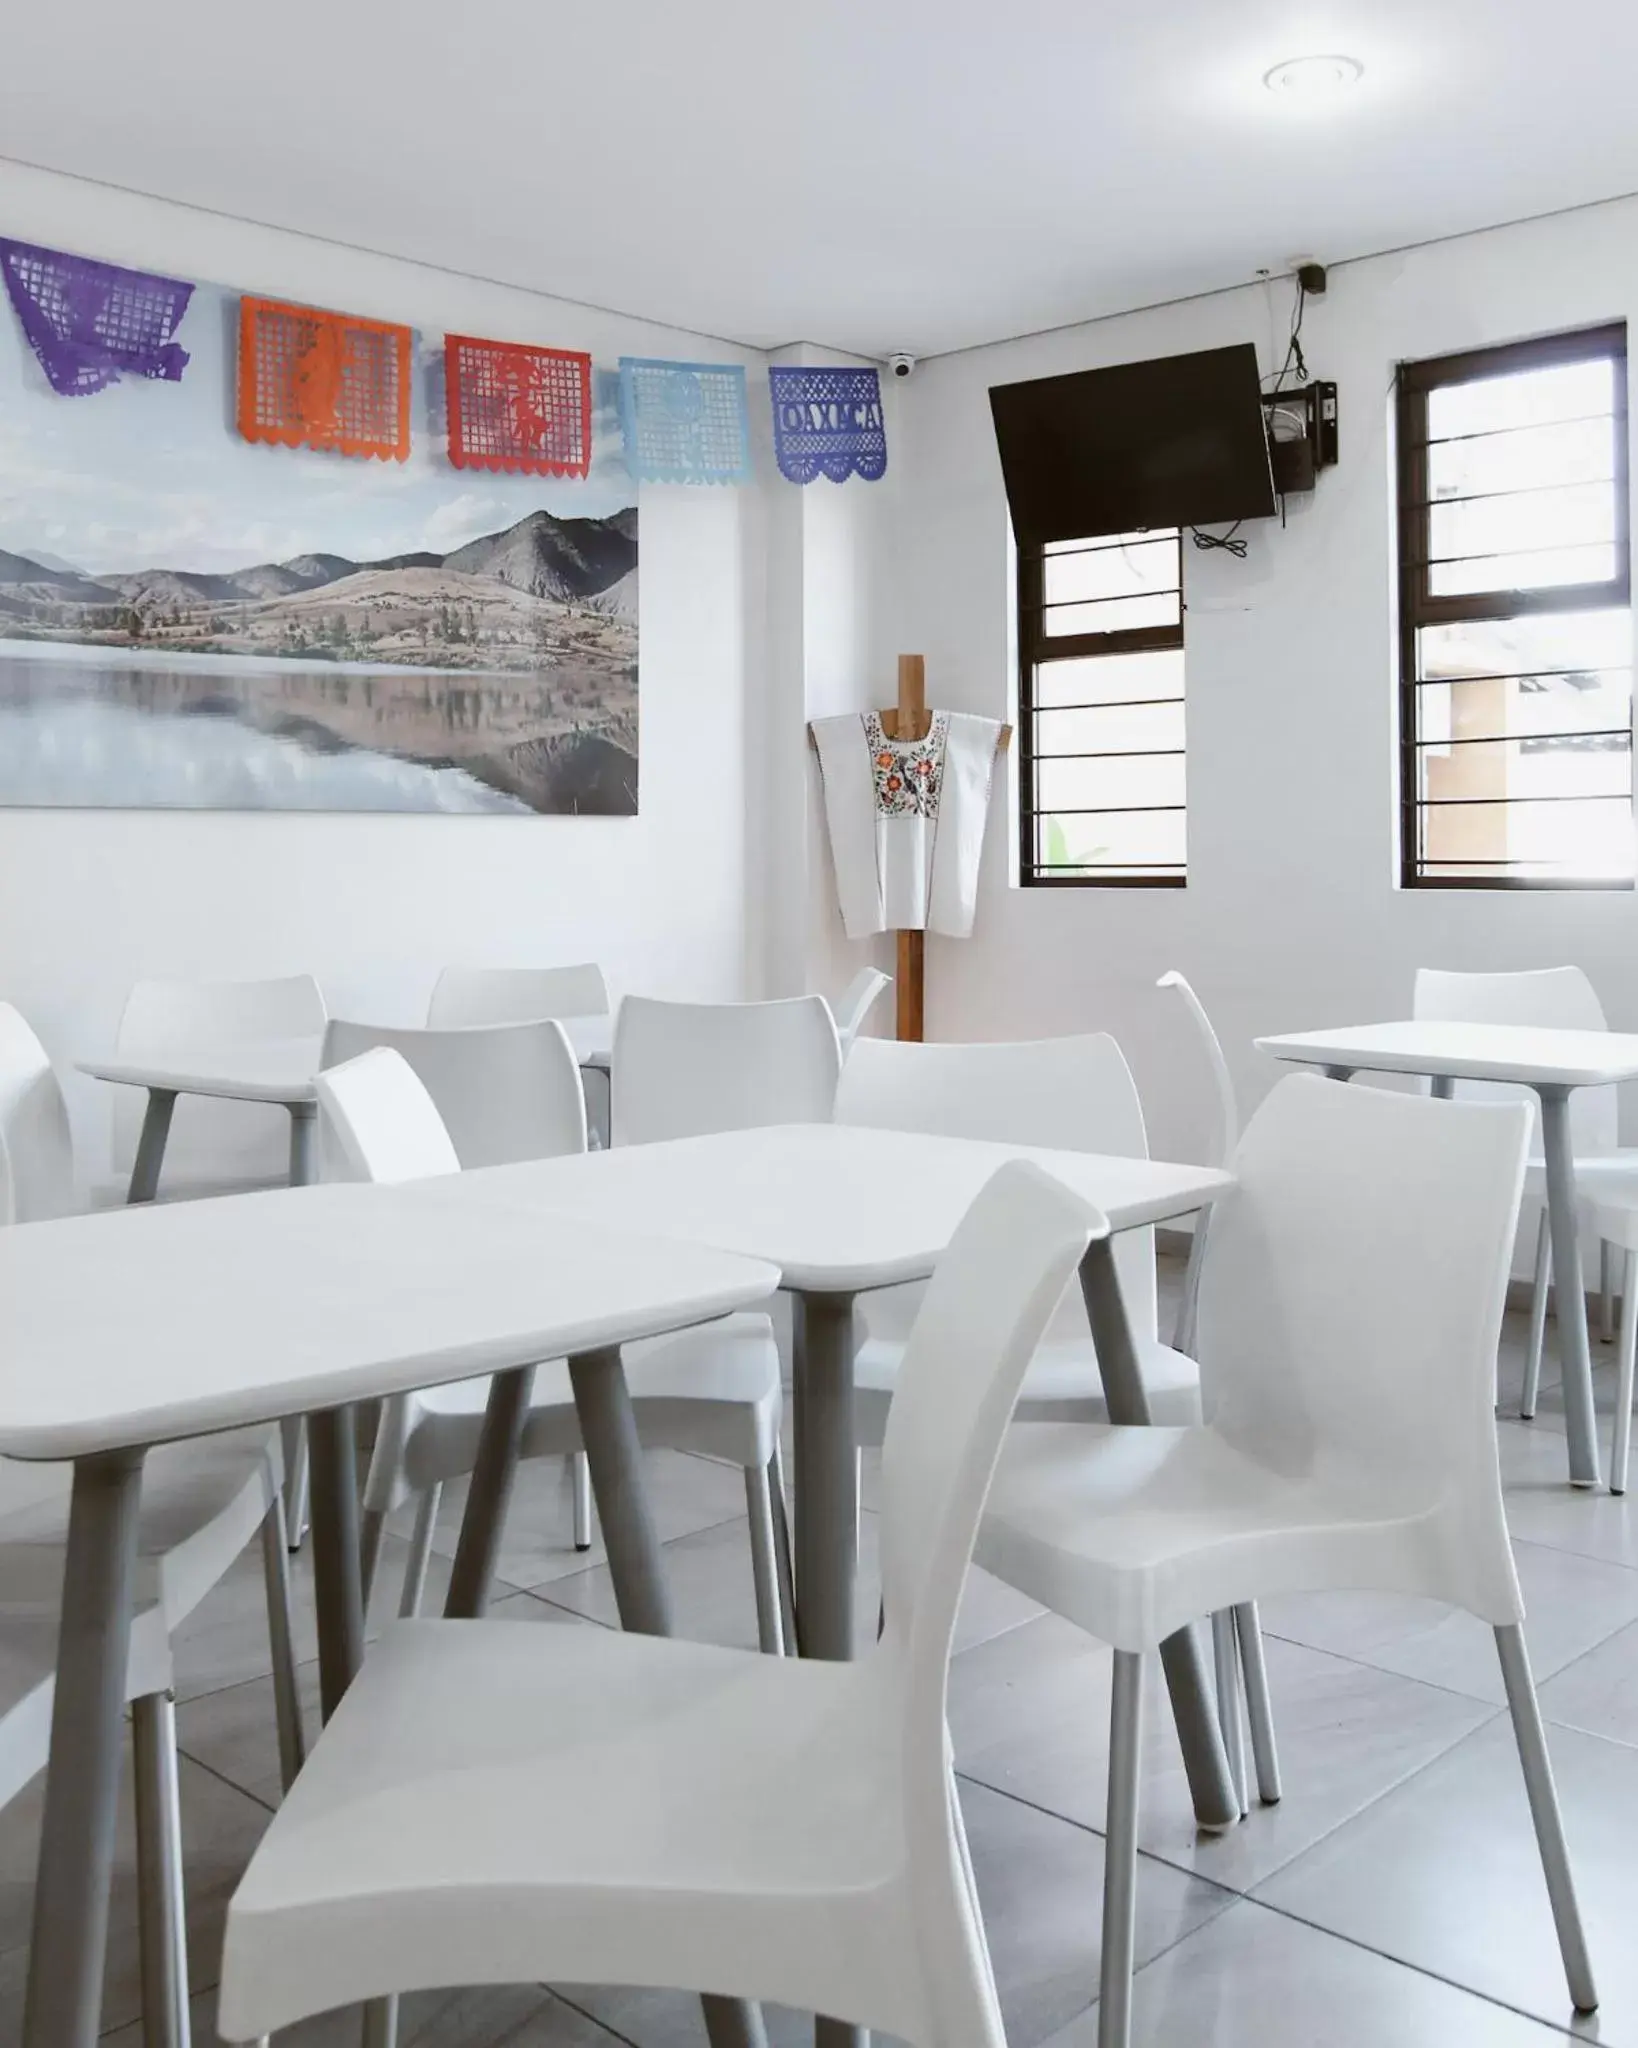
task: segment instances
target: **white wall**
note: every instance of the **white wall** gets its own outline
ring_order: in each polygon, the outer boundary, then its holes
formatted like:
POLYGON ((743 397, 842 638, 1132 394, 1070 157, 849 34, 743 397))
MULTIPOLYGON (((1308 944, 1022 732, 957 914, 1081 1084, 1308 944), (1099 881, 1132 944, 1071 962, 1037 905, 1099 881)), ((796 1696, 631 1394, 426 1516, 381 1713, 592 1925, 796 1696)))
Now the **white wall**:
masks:
MULTIPOLYGON (((731 997, 764 974, 748 924, 746 702, 765 672, 765 491, 644 486, 641 493, 641 815, 634 820, 0 811, 0 994, 24 1009, 60 1060, 107 1048, 129 983, 143 974, 231 976, 310 969, 320 977, 335 1012, 403 1022, 419 1017, 437 966, 451 960, 602 960, 614 984, 659 993, 731 997)), ((193 277, 418 324, 587 349, 606 367, 623 352, 763 363, 754 353, 568 304, 0 162, 0 226, 6 234, 193 277)), ((92 1084, 76 1086, 77 1123, 96 1154, 106 1123, 92 1084)))
MULTIPOLYGON (((1613 1020, 1638 1028, 1638 902, 1631 893, 1408 893, 1395 887, 1395 666, 1390 394, 1397 361, 1638 314, 1638 202, 1619 203, 1334 268, 1327 298, 1310 302, 1303 337, 1311 370, 1340 384, 1341 460, 1310 498, 1292 500, 1289 525, 1253 523, 1247 560, 1186 550, 1190 877, 1187 890, 1017 889, 1010 876, 1014 810, 995 805, 975 937, 928 942, 928 1036, 985 1038, 1110 1027, 1139 1070, 1156 1151, 1184 1153, 1205 1128, 1206 1096, 1179 1017, 1151 984, 1168 966, 1185 970, 1216 1017, 1247 1109, 1276 1076, 1250 1043, 1258 1033, 1405 1014, 1418 964, 1492 968, 1578 962, 1589 971, 1613 1020)), ((991 384, 1251 339, 1270 368, 1283 352, 1291 289, 1283 280, 931 361, 903 394, 888 631, 901 647, 925 651, 934 702, 1007 717, 1013 689, 1008 519, 985 393, 991 384)))

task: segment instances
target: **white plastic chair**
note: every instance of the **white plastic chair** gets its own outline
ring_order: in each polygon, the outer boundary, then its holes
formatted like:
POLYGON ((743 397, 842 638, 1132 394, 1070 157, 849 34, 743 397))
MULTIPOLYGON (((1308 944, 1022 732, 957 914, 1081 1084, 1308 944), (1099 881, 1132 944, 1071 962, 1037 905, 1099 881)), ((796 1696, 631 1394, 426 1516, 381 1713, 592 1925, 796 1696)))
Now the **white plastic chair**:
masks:
POLYGON ((813 995, 785 1000, 731 1004, 682 1003, 627 996, 616 1021, 613 1056, 613 1143, 646 1143, 741 1128, 832 1120, 841 1052, 835 1023, 824 997, 813 995))
POLYGON ((611 1001, 602 969, 593 962, 547 968, 474 968, 446 967, 439 975, 430 1000, 427 1021, 432 1028, 527 1022, 548 1018, 598 1017, 610 1014, 611 1001))
POLYGON ((942 1261, 915 1332, 883 1458, 883 1636, 860 1661, 776 1660, 679 1640, 600 1630, 540 1631, 505 1622, 401 1623, 378 1643, 257 1850, 228 1911, 218 2029, 227 2041, 256 2040, 313 2013, 417 1988, 573 1979, 780 2001, 922 2043, 1005 2048, 956 1794, 944 1713, 950 1642, 977 1518, 1019 1380, 1101 1217, 1028 1165, 1011 1164, 981 1193, 942 1261))
MULTIPOLYGON (((837 1122, 1124 1156, 1149 1156, 1142 1109, 1134 1079, 1115 1039, 1106 1033, 1013 1043, 922 1044, 860 1039, 850 1053, 835 1100, 837 1122)), ((1154 1422, 1190 1424, 1201 1417, 1198 1371, 1191 1357, 1158 1338, 1154 1233, 1146 1230, 1119 1233, 1113 1256, 1154 1422)), ((1025 1379, 1016 1410, 1018 1421, 1107 1421, 1101 1376, 1078 1281, 1070 1284, 1025 1379)), ((1249 1806, 1239 1708, 1242 1656, 1260 1797, 1271 1803, 1281 1797, 1277 1753, 1255 1608, 1240 1616, 1213 1617, 1219 1708, 1242 1812, 1249 1806)), ((916 1283, 864 1294, 856 1305, 855 1430, 861 1446, 882 1443, 904 1349, 924 1287, 916 1283)))
MULTIPOLYGON (((529 1022, 544 1019, 602 1019, 611 1013, 611 999, 603 971, 593 962, 545 968, 444 968, 434 986, 426 1023, 432 1028, 529 1022)), ((601 1097, 599 1114, 593 1119, 592 1144, 607 1146, 611 1111, 609 1083, 606 1073, 594 1093, 601 1097)), ((589 1513, 589 1484, 583 1459, 576 1462, 577 1517, 589 1513)))
MULTIPOLYGON (((141 1493, 134 1622, 127 1688, 133 1724, 145 2039, 176 2048, 186 2042, 187 1985, 171 1636, 260 1532, 265 1577, 282 1776, 287 1787, 303 1762, 304 1742, 294 1654, 277 1431, 261 1429, 157 1448, 146 1457, 141 1493)), ((71 1474, 69 1468, 0 1460, 0 1806, 8 1802, 46 1763, 71 1474)), ((44 1048, 15 1007, 0 1003, 0 1226, 73 1214, 75 1181, 69 1124, 59 1084, 44 1048)))
POLYGON ((1199 1313, 1200 1359, 1209 1423, 1171 1430, 1049 1425, 1015 1428, 1005 1447, 974 1555, 990 1571, 1114 1647, 1099 2048, 1124 2048, 1129 2032, 1144 1653, 1199 1616, 1247 1600, 1302 1591, 1362 1589, 1439 1598, 1493 1625, 1572 2000, 1584 2012, 1597 2005, 1521 1623, 1523 1611, 1503 1510, 1490 1391, 1528 1146, 1529 1118, 1520 1104, 1445 1104, 1294 1075, 1277 1086, 1249 1125, 1235 1156, 1236 1191, 1217 1205, 1204 1262, 1199 1313))
MULTIPOLYGON (((1490 974, 1419 969, 1414 985, 1413 1013, 1418 1019, 1527 1025, 1562 1029, 1607 1030, 1607 1018, 1587 975, 1577 966, 1490 974)), ((1531 1316, 1519 1413, 1523 1419, 1533 1419, 1537 1407, 1549 1287, 1551 1254, 1544 1160, 1539 1154, 1539 1115, 1533 1090, 1500 1083, 1460 1082, 1454 1092, 1463 1099, 1524 1100, 1530 1104, 1535 1135, 1525 1186, 1526 1197, 1540 1204, 1532 1288, 1531 1316)), ((1578 1179, 1584 1196, 1629 1186, 1638 1192, 1638 1152, 1618 1147, 1618 1094, 1614 1087, 1576 1090, 1570 1095, 1569 1118, 1578 1179)), ((1600 1242, 1601 1334, 1606 1342, 1613 1336, 1613 1268, 1610 1243, 1600 1242)))
MULTIPOLYGON (((1208 1069, 1213 1098, 1213 1129, 1204 1162, 1219 1167, 1227 1164, 1239 1137, 1238 1107, 1232 1077, 1219 1037, 1205 1008, 1189 981, 1179 972, 1171 969, 1158 979, 1157 988, 1175 990, 1185 1008, 1208 1069)), ((1195 1217, 1190 1251, 1172 1339, 1174 1346, 1192 1357, 1194 1351, 1194 1321, 1200 1272, 1209 1222, 1209 1210, 1195 1217)))
MULTIPOLYGON (((143 1060, 231 1045, 320 1036, 327 1018, 320 985, 309 974, 276 979, 199 982, 155 979, 139 981, 130 992, 116 1033, 115 1052, 120 1059, 143 1060)), ((285 1184, 289 1171, 289 1118, 276 1106, 183 1096, 178 1099, 167 1142, 159 1199, 169 1200, 285 1184)), ((146 1095, 139 1088, 112 1089, 114 1179, 100 1192, 107 1201, 124 1201, 146 1107, 146 1095)))
MULTIPOLYGON (((318 1085, 323 1121, 351 1178, 399 1182, 495 1161, 461 1152, 442 1116, 444 1102, 474 1147, 501 1137, 509 1156, 545 1156, 585 1150, 585 1117, 576 1058, 559 1023, 545 1022, 444 1032, 379 1032, 390 1042, 322 1073, 318 1085), (509 1139, 504 1135, 506 1091, 515 1089, 519 1113, 509 1139)), ((778 1356, 770 1318, 753 1312, 624 1347, 624 1360, 640 1437, 645 1444, 688 1450, 739 1464, 744 1470, 760 1645, 776 1655, 786 1647, 791 1625, 779 1436, 781 1401, 778 1356)), ((487 1379, 472 1379, 393 1398, 384 1405, 364 1491, 361 1542, 366 1589, 373 1579, 388 1515, 410 1498, 419 1503, 399 1609, 407 1617, 419 1612, 442 1486, 475 1467, 488 1392, 487 1379)), ((581 1436, 566 1360, 537 1365, 520 1448, 524 1458, 581 1457, 581 1436)), ((372 1034, 372 1027, 337 1025, 328 1042, 336 1048, 372 1034)), ((589 1520, 576 1542, 590 1544, 589 1520)))
POLYGON ((860 970, 833 1005, 833 1015, 844 1059, 870 1011, 892 982, 892 977, 872 966, 860 970))

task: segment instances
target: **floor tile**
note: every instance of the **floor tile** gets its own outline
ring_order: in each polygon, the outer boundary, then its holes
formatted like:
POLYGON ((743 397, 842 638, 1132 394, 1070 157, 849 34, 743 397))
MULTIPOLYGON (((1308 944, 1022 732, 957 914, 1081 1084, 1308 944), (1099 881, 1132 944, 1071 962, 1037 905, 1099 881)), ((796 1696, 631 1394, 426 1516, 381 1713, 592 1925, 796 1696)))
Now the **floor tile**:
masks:
MULTIPOLYGON (((589 2018, 538 1986, 411 1994, 400 2007, 399 2048, 618 2048, 612 2037, 589 2018)), ((277 2048, 358 2048, 360 2029, 356 2008, 320 2016, 278 2033, 277 2048)), ((221 2048, 215 2028, 216 1995, 213 1989, 194 1999, 190 2016, 194 2048, 221 2048)), ((143 2048, 141 2025, 136 2022, 104 2038, 104 2048, 143 2048)))
MULTIPOLYGON (((1263 1605, 1264 1632, 1499 1705, 1506 1703, 1491 1627, 1472 1616, 1435 1601, 1397 1595, 1326 1593, 1283 1598, 1263 1605)), ((1525 1542, 1515 1542, 1515 1556, 1526 1609, 1526 1636, 1538 1680, 1546 1678, 1638 1618, 1638 1570, 1525 1542)))
MULTIPOLYGON (((1510 1726, 1502 1715, 1335 1833, 1260 1888, 1257 1897, 1306 1921, 1561 2027, 1571 2027, 1570 2008, 1510 1726)), ((1602 2004, 1596 2020, 1573 2028, 1616 2048, 1638 2042, 1638 1942, 1634 1941, 1633 1841, 1638 1837, 1638 1750, 1554 1726, 1548 1733, 1570 1851, 1602 2004)))
MULTIPOLYGON (((1570 1487, 1566 1482, 1566 1451, 1561 1422, 1540 1416, 1533 1424, 1502 1424, 1499 1434, 1507 1520, 1514 1539, 1638 1568, 1638 1491, 1621 1496, 1570 1487)), ((1608 1436, 1600 1431, 1600 1454, 1607 1468, 1608 1436)))
MULTIPOLYGON (((1481 1703, 1270 1637, 1266 1646, 1285 1796, 1274 1808, 1257 1805, 1240 1825, 1216 1836, 1198 1831, 1158 1665, 1151 1662, 1147 1687, 1139 1838, 1146 1851, 1238 1891, 1250 1888, 1483 1723, 1493 1711, 1481 1703)), ((1110 1652, 1062 1620, 1051 1616, 1023 1625, 953 1660, 949 1715, 958 1771, 1092 1828, 1104 1826, 1110 1652)))
MULTIPOLYGON (((964 1814, 1010 2048, 1033 2048, 1097 1996, 1103 1851, 1102 1838, 981 1787, 961 1785, 964 1814)), ((705 2048, 697 2002, 673 1994, 570 1986, 563 1993, 641 2048, 705 2048)), ((1154 1956, 1228 1906, 1230 1894, 1145 1857, 1140 1874, 1137 1951, 1142 1959, 1154 1956)), ((769 2008, 770 2048, 794 2048, 811 2043, 811 2027, 800 2014, 769 2008)))
MULTIPOLYGON (((186 1879, 190 1982, 201 1990, 216 1982, 226 1905, 269 1817, 262 1805, 185 1757, 179 1769, 186 1879)), ((43 1781, 38 1780, 0 1815, 0 2040, 16 2041, 20 2035, 32 1895, 43 1798, 43 1781)), ((134 1831, 128 1770, 122 1792, 103 2004, 103 2025, 111 2029, 140 2016, 134 1831)))
POLYGON ((1539 1687, 1543 1713, 1551 1722, 1638 1747, 1638 1627, 1638 1623, 1622 1630, 1539 1687))
MULTIPOLYGON (((1568 2037, 1535 2021, 1243 1899, 1139 1971, 1134 1985, 1132 2033, 1137 2048, 1366 2048, 1554 2048, 1568 2037)), ((1096 2048, 1095 2007, 1053 2036, 1045 2048, 1096 2048)))
MULTIPOLYGON (((572 1503, 567 1460, 542 1460, 520 1470, 496 1574, 514 1587, 527 1588, 604 1563, 606 1554, 594 1523, 592 1550, 576 1553, 572 1538, 572 1503)), ((656 1450, 645 1455, 645 1479, 650 1510, 662 1543, 746 1514, 743 1471, 730 1465, 676 1451, 656 1450)), ((461 1479, 446 1486, 434 1537, 434 1551, 453 1558, 468 1484, 461 1479)), ((405 1534, 414 1511, 406 1508, 392 1523, 405 1534)))

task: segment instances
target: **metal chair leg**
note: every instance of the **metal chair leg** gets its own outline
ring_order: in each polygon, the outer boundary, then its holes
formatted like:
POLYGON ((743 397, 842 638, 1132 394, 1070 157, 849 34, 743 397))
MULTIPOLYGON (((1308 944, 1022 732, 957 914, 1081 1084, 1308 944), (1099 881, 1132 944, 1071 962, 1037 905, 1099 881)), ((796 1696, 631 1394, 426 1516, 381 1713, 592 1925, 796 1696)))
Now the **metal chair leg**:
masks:
POLYGON ((571 1462, 573 1501, 573 1543, 577 1552, 588 1552, 592 1546, 592 1500, 589 1467, 584 1451, 572 1455, 571 1462))
POLYGON ((1514 1624, 1496 1627, 1495 1634, 1512 1721, 1570 1995, 1578 2013, 1597 2009, 1598 1999, 1575 1892, 1556 1789, 1522 1629, 1514 1624))
POLYGON ((1625 1256, 1619 1338, 1617 1387, 1612 1427, 1610 1488, 1613 1494, 1623 1494, 1627 1488, 1635 1367, 1635 1356, 1638 1352, 1638 1252, 1629 1251, 1625 1256))
POLYGON ((769 1476, 773 1502, 775 1547, 782 1621, 783 1653, 789 1657, 797 1655, 793 1552, 785 1489, 782 1449, 776 1440, 769 1464, 769 1476))
POLYGON ((303 1416, 285 1418, 280 1426, 286 1508, 286 1528, 288 1547, 293 1551, 300 1551, 305 1537, 308 1521, 309 1472, 306 1424, 303 1416))
POLYGON ((359 1511, 359 1560, 361 1595, 364 1612, 367 1617, 384 1539, 386 1516, 384 1511, 366 1507, 359 1511))
POLYGON ((1531 1314, 1519 1414, 1521 1419, 1534 1419, 1537 1410, 1548 1300, 1548 1285, 1551 1256, 1550 1223, 1548 1212, 1544 1205, 1539 1225, 1532 1289, 1531 1314))
POLYGON ((1141 1653, 1114 1651, 1113 1667, 1098 2034, 1098 2048, 1129 2048, 1131 1992, 1134 1961, 1137 1840, 1142 1719, 1143 1663, 1141 1653))
POLYGON ((780 1603, 776 1540, 769 1469, 765 1466, 745 1466, 744 1471, 760 1649, 764 1654, 779 1655, 783 1653, 783 1620, 780 1603))
POLYGON ((305 1738, 296 1661, 283 1494, 276 1492, 261 1526, 261 1542, 271 1658, 271 1666, 282 1788, 288 1793, 305 1759, 305 1738))
POLYGON ((190 2048, 188 1977, 174 1698, 167 1693, 139 1697, 132 1705, 133 1773, 136 1815, 140 1960, 145 2048, 190 2048))
POLYGON ((1282 1795, 1273 1713, 1257 1604, 1244 1602, 1234 1609, 1259 1798, 1265 1804, 1278 1803, 1282 1795))
POLYGON ((1234 1611, 1227 1608, 1212 1615, 1211 1626, 1218 1714, 1231 1777, 1242 1817, 1249 1811, 1242 1682, 1234 1611))
POLYGON ((443 1483, 437 1482, 424 1491, 419 1501, 401 1593, 399 1613, 401 1619, 413 1619, 419 1616, 424 1595, 435 1525, 441 1502, 443 1483))
POLYGON ((1612 1343, 1615 1335, 1614 1278, 1614 1247, 1608 1241, 1600 1240, 1600 1316, 1599 1333, 1601 1343, 1612 1343))

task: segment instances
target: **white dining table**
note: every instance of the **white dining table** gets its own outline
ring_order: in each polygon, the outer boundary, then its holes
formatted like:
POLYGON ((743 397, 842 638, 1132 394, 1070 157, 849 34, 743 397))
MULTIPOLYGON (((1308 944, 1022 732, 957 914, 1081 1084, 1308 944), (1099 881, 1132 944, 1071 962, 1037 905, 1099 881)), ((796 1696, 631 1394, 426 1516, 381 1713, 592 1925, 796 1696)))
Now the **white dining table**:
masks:
MULTIPOLYGON (((658 1543, 643 1504, 640 1456, 618 1346, 765 1301, 780 1277, 771 1265, 702 1244, 554 1217, 548 1229, 532 1205, 434 1200, 401 1187, 354 1184, 284 1190, 21 1225, 0 1233, 0 1456, 73 1462, 71 1509, 23 2034, 24 2048, 93 2048, 99 2030, 140 1485, 145 1449, 159 1443, 305 1414, 311 1416, 313 1537, 323 1712, 332 1713, 363 1655, 352 1404, 439 1382, 494 1372, 512 1386, 544 1358, 568 1355, 591 1468, 619 1597, 654 1628, 665 1611, 658 1543)), ((491 1556, 510 1471, 488 1456, 475 1475, 450 1611, 481 1613, 487 1585, 473 1589, 472 1556, 491 1556)), ((757 2009, 732 1999, 705 2002, 712 2048, 758 2048, 764 2038, 757 2009)))
MULTIPOLYGON (((1029 1157, 1099 1207, 1116 1233, 1197 1211, 1233 1184, 1227 1175, 1208 1168, 834 1124, 808 1124, 754 1129, 497 1167, 412 1185, 406 1192, 434 1208, 487 1204, 683 1236, 777 1265, 794 1305, 795 1551, 799 1646, 804 1654, 845 1659, 853 1646, 857 1468, 853 1418, 854 1300, 859 1293, 929 1276, 978 1190, 1007 1158, 1029 1157)), ((1166 1648, 1167 1673, 1198 1816, 1209 1827, 1227 1826, 1240 1815, 1195 1639, 1186 1633, 1166 1648)), ((1090 1251, 1081 1275, 1112 1420, 1147 1422, 1147 1401, 1108 1243, 1090 1251)))
POLYGON ((1332 1078, 1344 1080, 1361 1071, 1429 1076, 1435 1095, 1450 1095, 1458 1081, 1509 1083, 1532 1089, 1539 1100, 1564 1397, 1569 1476, 1573 1485, 1596 1488, 1601 1482, 1579 1231, 1579 1210, 1568 1101, 1575 1090, 1638 1079, 1638 1034, 1431 1020, 1402 1020, 1264 1037, 1255 1043, 1278 1060, 1321 1067, 1332 1078))
MULTIPOLYGON (((190 1048, 170 1054, 128 1059, 117 1057, 79 1061, 77 1070, 105 1082, 145 1089, 148 1099, 127 1196, 132 1205, 155 1199, 176 1101, 181 1094, 279 1106, 290 1116, 290 1184, 307 1186, 317 1178, 316 1132, 317 1110, 316 1080, 322 1060, 322 1034, 190 1048)), ((600 1015, 560 1018, 581 1067, 608 1076, 612 1054, 612 1019, 600 1015)))

